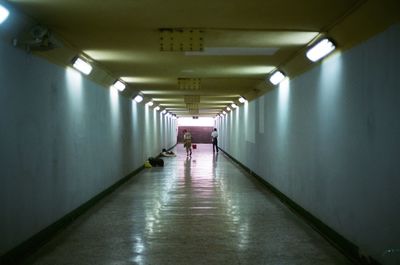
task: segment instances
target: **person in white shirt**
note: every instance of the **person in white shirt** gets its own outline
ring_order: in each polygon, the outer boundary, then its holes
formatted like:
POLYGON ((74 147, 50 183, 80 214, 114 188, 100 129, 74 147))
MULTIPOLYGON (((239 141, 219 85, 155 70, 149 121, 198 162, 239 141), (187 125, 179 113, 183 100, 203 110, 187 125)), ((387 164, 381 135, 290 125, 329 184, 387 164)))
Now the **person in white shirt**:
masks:
POLYGON ((218 133, 216 128, 215 127, 211 134, 213 147, 213 152, 216 152, 214 151, 218 152, 219 148, 218 150, 218 133))

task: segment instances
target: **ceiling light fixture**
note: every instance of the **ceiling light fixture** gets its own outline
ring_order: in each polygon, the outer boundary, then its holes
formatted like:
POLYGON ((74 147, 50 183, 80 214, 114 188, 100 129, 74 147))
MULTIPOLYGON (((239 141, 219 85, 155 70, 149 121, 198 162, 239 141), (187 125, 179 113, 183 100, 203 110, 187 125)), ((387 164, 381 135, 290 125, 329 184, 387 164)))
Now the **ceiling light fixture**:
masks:
POLYGON ((164 114, 168 113, 166 112, 168 111, 164 109, 161 113, 164 114))
POLYGON ((7 10, 4 6, 0 5, 0 24, 1 24, 6 20, 9 15, 9 13, 8 8, 7 10))
POLYGON ((234 103, 231 104, 231 105, 233 109, 236 109, 238 106, 234 103))
POLYGON ((118 90, 122 92, 123 91, 125 90, 126 86, 126 84, 119 80, 116 80, 112 86, 118 90))
POLYGON ((227 111, 231 111, 231 109, 228 105, 228 107, 226 107, 227 111))
POLYGON ((135 102, 139 103, 143 101, 143 96, 142 96, 139 94, 134 97, 134 101, 137 101, 135 102))
POLYGON ((154 105, 153 101, 150 101, 146 103, 146 105, 151 107, 152 106, 154 105))
POLYGON ((280 71, 278 71, 280 70, 276 71, 271 75, 269 79, 270 81, 273 85, 277 85, 278 84, 284 80, 286 76, 280 71))
POLYGON ((336 48, 335 44, 331 41, 329 39, 325 38, 308 50, 306 54, 307 58, 314 62, 315 62, 324 57, 330 53, 336 48))
POLYGON ((247 101, 244 97, 240 97, 239 100, 240 103, 245 103, 247 101))
POLYGON ((81 72, 86 75, 90 74, 93 68, 92 67, 90 64, 79 57, 76 57, 74 61, 73 62, 73 67, 81 72))
POLYGON ((156 106, 154 109, 154 110, 159 111, 160 110, 160 106, 156 106))
POLYGON ((228 112, 222 111, 222 112, 225 116, 227 113, 228 112))

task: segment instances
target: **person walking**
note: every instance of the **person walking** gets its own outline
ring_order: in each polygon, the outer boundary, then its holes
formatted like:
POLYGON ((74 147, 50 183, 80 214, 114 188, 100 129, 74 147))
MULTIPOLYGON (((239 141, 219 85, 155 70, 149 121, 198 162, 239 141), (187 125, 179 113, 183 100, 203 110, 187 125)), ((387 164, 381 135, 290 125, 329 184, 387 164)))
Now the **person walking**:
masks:
POLYGON ((184 136, 183 134, 184 144, 185 149, 186 147, 187 156, 191 156, 192 154, 192 137, 190 132, 185 129, 183 130, 184 136))
POLYGON ((214 151, 218 152, 219 148, 218 150, 218 133, 216 128, 215 127, 211 134, 213 147, 213 152, 216 152, 214 151))

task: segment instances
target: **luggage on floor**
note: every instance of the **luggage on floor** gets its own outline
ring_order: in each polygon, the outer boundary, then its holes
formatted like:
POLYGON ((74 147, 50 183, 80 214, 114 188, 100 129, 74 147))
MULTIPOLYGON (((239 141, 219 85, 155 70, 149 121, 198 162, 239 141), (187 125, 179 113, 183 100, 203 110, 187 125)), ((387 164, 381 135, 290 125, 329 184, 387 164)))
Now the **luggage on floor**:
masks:
POLYGON ((162 167, 164 166, 164 162, 163 159, 159 158, 148 157, 150 158, 148 160, 151 165, 151 166, 155 167, 159 166, 162 167))

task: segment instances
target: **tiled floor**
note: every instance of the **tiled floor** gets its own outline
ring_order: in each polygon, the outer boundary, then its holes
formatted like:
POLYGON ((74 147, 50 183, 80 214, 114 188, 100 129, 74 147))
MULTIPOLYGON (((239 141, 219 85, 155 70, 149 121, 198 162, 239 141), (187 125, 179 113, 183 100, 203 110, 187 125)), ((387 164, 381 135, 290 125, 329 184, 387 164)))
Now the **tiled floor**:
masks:
POLYGON ((212 154, 212 145, 198 145, 191 158, 187 158, 183 148, 180 144, 176 149, 177 157, 164 157, 165 167, 146 169, 82 216, 39 251, 29 264, 46 264, 50 265, 75 264, 117 265, 122 264, 154 265, 239 264, 270 265, 301 264, 307 265, 338 264, 349 264, 346 258, 329 245, 325 240, 282 204, 268 191, 251 177, 246 176, 241 170, 222 154, 212 154))

